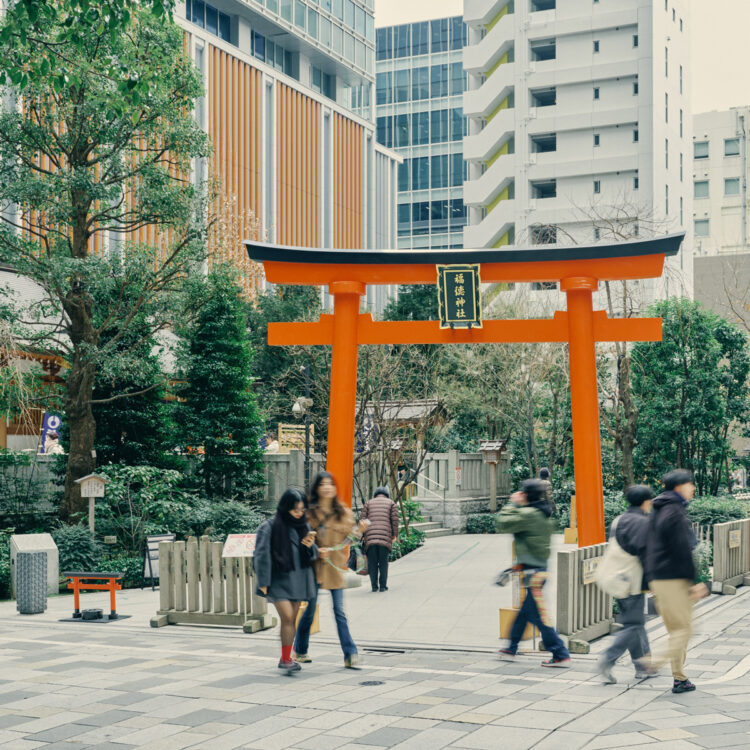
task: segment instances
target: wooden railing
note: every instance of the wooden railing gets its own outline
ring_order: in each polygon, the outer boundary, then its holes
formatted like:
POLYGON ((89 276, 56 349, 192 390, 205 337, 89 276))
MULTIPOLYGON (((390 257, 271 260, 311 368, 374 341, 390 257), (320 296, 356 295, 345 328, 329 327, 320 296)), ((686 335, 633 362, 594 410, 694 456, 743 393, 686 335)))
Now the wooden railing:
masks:
POLYGON ((568 636, 570 650, 575 653, 589 653, 589 642, 609 633, 614 622, 612 597, 604 593, 594 582, 594 572, 606 549, 607 543, 570 550, 559 550, 557 555, 557 628, 560 634, 568 636))
POLYGON ((150 620, 153 628, 177 623, 242 626, 245 632, 255 632, 275 626, 277 620, 268 613, 266 599, 255 594, 255 583, 252 558, 222 558, 222 542, 212 542, 205 535, 199 542, 193 538, 187 541, 161 542, 159 546, 160 577, 159 582, 160 604, 157 614, 150 620))
POLYGON ((750 573, 750 519, 746 519, 713 525, 713 592, 718 593, 735 593, 736 587, 745 583, 746 576, 750 573))

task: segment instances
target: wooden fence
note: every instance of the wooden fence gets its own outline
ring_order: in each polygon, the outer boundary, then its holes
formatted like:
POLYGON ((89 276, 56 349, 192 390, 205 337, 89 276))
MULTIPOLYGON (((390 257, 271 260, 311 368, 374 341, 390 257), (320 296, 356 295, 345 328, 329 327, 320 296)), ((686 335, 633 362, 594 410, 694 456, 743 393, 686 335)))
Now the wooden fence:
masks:
POLYGON ((750 519, 746 519, 713 525, 713 583, 712 590, 716 593, 734 594, 737 587, 744 584, 750 572, 750 519))
POLYGON ((151 627, 160 627, 170 624, 236 625, 251 633, 276 626, 276 619, 268 614, 266 599, 255 594, 255 582, 252 558, 222 558, 223 543, 210 541, 205 535, 199 542, 193 538, 187 541, 161 542, 159 546, 160 584, 160 603, 158 612, 151 620, 151 627))
POLYGON ((698 543, 705 542, 711 543, 713 538, 713 525, 704 525, 697 523, 692 523, 691 526, 694 534, 698 543))
POLYGON ((604 593, 594 582, 594 573, 608 545, 604 543, 572 550, 560 550, 557 554, 557 628, 560 634, 568 636, 570 651, 576 653, 589 653, 589 641, 610 633, 614 621, 612 597, 604 593))

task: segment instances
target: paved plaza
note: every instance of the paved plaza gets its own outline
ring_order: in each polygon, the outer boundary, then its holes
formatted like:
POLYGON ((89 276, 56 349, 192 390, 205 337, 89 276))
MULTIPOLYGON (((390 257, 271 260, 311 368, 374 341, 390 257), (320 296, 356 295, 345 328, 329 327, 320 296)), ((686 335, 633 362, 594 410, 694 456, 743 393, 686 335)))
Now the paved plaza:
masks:
MULTIPOLYGON (((460 580, 483 556, 502 550, 503 539, 487 537, 451 537, 429 541, 428 546, 394 565, 391 592, 371 595, 369 587, 348 592, 347 604, 354 633, 365 658, 362 670, 345 670, 326 615, 329 604, 323 596, 322 634, 313 637, 312 661, 294 678, 279 674, 277 633, 244 635, 233 629, 183 627, 149 628, 146 620, 155 609, 159 593, 127 591, 118 600, 118 609, 132 618, 109 624, 60 623, 70 612, 70 597, 51 598, 45 615, 20 617, 11 602, 0 604, 0 748, 170 748, 355 750, 439 750, 445 748, 522 750, 529 748, 570 750, 651 746, 664 750, 703 748, 748 748, 750 740, 750 589, 732 597, 713 597, 702 604, 688 660, 688 672, 699 688, 694 694, 671 695, 669 674, 638 683, 624 661, 615 668, 618 685, 602 687, 595 673, 597 654, 606 644, 598 641, 591 655, 575 656, 571 670, 541 669, 541 654, 524 654, 511 664, 496 661, 498 590, 486 581, 496 566, 494 559, 485 559, 481 578, 460 580), (443 629, 433 628, 441 615, 434 600, 444 584, 443 629), (487 625, 484 637, 461 622, 476 618, 487 625), (422 611, 422 631, 409 621, 422 611), (392 622, 382 638, 376 632, 392 622), (461 634, 470 640, 449 642, 461 634), (401 643, 392 635, 404 631, 401 643)), ((654 620, 649 629, 656 646, 664 639, 663 628, 654 620)))

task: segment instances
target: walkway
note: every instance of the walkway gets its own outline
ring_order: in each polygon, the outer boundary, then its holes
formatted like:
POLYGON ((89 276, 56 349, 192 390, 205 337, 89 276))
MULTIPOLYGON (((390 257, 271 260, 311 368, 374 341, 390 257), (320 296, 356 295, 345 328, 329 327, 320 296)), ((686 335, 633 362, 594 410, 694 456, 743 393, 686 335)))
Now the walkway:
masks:
MULTIPOLYGON (((340 649, 314 636, 313 661, 292 679, 277 673, 277 644, 267 637, 247 636, 231 630, 178 627, 148 629, 141 614, 113 624, 59 623, 69 599, 51 600, 52 613, 20 618, 6 602, 0 606, 0 748, 148 748, 152 750, 191 748, 282 750, 288 748, 316 750, 439 750, 443 748, 523 750, 630 748, 648 745, 663 750, 750 746, 750 589, 732 597, 713 597, 703 606, 687 667, 699 688, 696 693, 673 697, 668 675, 643 683, 634 683, 629 665, 617 666, 618 686, 601 687, 595 673, 596 655, 575 657, 573 669, 550 672, 540 667, 541 655, 526 654, 511 664, 497 662, 490 653, 443 648, 364 652, 364 668, 356 672, 343 669, 340 649)), ((403 579, 418 575, 415 555, 409 575, 405 560, 394 568, 393 590, 383 595, 360 590, 349 593, 349 608, 357 637, 388 623, 385 615, 375 623, 365 620, 371 601, 396 597, 403 579)), ((447 558, 443 572, 446 612, 453 612, 452 597, 473 584, 460 585, 447 558)), ((127 592, 119 609, 136 614, 136 599, 151 599, 151 593, 127 592)), ((486 611, 480 595, 464 595, 461 606, 476 606, 480 617, 486 611)), ((415 602, 431 609, 430 598, 411 590, 415 602)), ((464 611, 452 616, 454 637, 459 619, 478 616, 464 611)), ((402 620, 392 623, 390 633, 407 627, 402 620)), ((484 649, 495 648, 496 640, 487 636, 484 649)), ((656 626, 651 633, 657 644, 662 630, 656 626)), ((479 543, 499 544, 484 536, 479 543)))

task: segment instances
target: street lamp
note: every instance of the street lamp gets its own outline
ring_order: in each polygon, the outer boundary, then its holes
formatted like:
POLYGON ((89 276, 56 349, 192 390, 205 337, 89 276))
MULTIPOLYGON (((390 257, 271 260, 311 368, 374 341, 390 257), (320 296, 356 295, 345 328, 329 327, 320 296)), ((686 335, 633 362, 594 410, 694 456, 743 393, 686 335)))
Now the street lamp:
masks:
POLYGON ((300 371, 305 375, 305 396, 297 398, 292 408, 292 412, 295 418, 299 418, 304 417, 305 423, 305 488, 308 490, 310 483, 310 410, 313 405, 313 401, 310 396, 310 380, 309 363, 300 367, 300 371))

